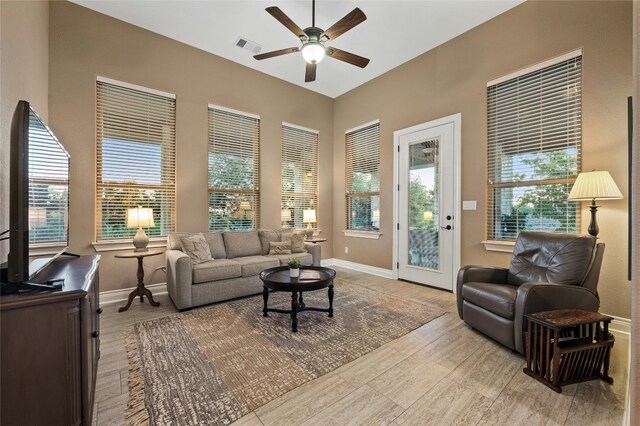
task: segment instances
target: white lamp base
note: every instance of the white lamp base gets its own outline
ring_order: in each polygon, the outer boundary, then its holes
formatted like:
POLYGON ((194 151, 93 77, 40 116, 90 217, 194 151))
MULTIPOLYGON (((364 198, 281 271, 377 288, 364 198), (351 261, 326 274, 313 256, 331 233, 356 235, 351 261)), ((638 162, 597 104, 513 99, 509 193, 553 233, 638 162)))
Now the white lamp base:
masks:
POLYGON ((149 242, 149 239, 145 232, 142 228, 139 228, 136 233, 136 234, 133 239, 133 244, 135 248, 134 250, 135 252, 148 251, 147 247, 149 242))

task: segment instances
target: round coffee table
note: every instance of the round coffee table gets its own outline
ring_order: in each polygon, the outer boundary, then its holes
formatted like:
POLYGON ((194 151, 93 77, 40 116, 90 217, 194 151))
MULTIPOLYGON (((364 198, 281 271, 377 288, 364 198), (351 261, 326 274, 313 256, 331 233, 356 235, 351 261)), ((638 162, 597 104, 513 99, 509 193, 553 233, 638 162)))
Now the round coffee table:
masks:
POLYGON ((299 277, 294 278, 290 277, 289 269, 286 265, 267 269, 261 272, 260 278, 263 282, 263 297, 264 301, 263 316, 267 317, 269 312, 285 313, 291 314, 292 326, 292 331, 297 332, 297 313, 307 310, 323 312, 327 312, 329 317, 333 317, 333 298, 334 294, 333 281, 336 275, 336 271, 332 269, 324 267, 308 266, 301 267, 299 277), (320 290, 328 287, 329 308, 327 309, 306 306, 303 300, 303 292, 320 290), (292 293, 291 310, 287 310, 268 308, 268 297, 270 291, 283 291, 292 293))

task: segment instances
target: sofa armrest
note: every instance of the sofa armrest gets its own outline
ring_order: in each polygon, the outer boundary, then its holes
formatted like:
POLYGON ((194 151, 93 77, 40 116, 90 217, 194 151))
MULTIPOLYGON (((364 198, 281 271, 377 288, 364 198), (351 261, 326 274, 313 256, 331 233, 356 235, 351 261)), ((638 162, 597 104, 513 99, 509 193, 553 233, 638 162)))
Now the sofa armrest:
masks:
POLYGON ((171 298, 179 310, 190 308, 192 305, 191 288, 192 284, 192 262, 190 257, 186 254, 179 250, 166 250, 167 282, 167 288, 171 298))
POLYGON ((311 254, 313 259, 312 264, 314 266, 321 266, 321 249, 320 245, 312 243, 306 242, 304 244, 307 251, 307 252, 311 254))
POLYGON ((460 269, 457 276, 456 291, 457 305, 459 316, 463 320, 462 308, 463 304, 462 293, 462 287, 465 282, 483 282, 501 284, 507 284, 508 268, 490 267, 471 265, 467 265, 460 269))
POLYGON ((520 353, 524 353, 523 334, 526 323, 524 315, 531 313, 561 309, 582 309, 595 312, 599 309, 599 300, 597 295, 590 290, 582 286, 545 283, 530 282, 519 286, 516 294, 514 320, 514 335, 516 348, 520 353))

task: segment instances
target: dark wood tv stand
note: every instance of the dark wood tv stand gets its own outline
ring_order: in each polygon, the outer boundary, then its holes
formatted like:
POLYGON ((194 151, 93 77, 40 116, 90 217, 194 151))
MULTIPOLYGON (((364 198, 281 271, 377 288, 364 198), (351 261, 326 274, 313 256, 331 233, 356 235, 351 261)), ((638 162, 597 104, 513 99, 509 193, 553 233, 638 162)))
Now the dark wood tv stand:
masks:
POLYGON ((1 386, 0 423, 15 425, 55 424, 74 425, 91 425, 96 376, 99 356, 99 338, 100 322, 98 267, 100 256, 62 257, 56 259, 32 279, 35 283, 64 277, 64 288, 59 291, 36 291, 4 296, 0 299, 1 348, 0 353, 1 386))

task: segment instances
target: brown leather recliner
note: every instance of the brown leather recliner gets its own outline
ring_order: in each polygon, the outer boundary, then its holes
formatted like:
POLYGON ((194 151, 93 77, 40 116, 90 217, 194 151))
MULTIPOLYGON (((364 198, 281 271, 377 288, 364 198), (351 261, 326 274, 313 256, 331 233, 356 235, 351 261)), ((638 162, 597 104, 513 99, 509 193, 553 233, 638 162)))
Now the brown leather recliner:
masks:
POLYGON ((582 235, 527 231, 521 231, 518 236, 509 268, 486 267, 469 265, 460 269, 457 279, 457 307, 460 318, 473 328, 483 333, 504 345, 524 354, 523 333, 525 325, 524 314, 566 308, 579 308, 596 312, 599 307, 599 298, 596 290, 605 246, 603 243, 596 243, 596 237, 582 235))

